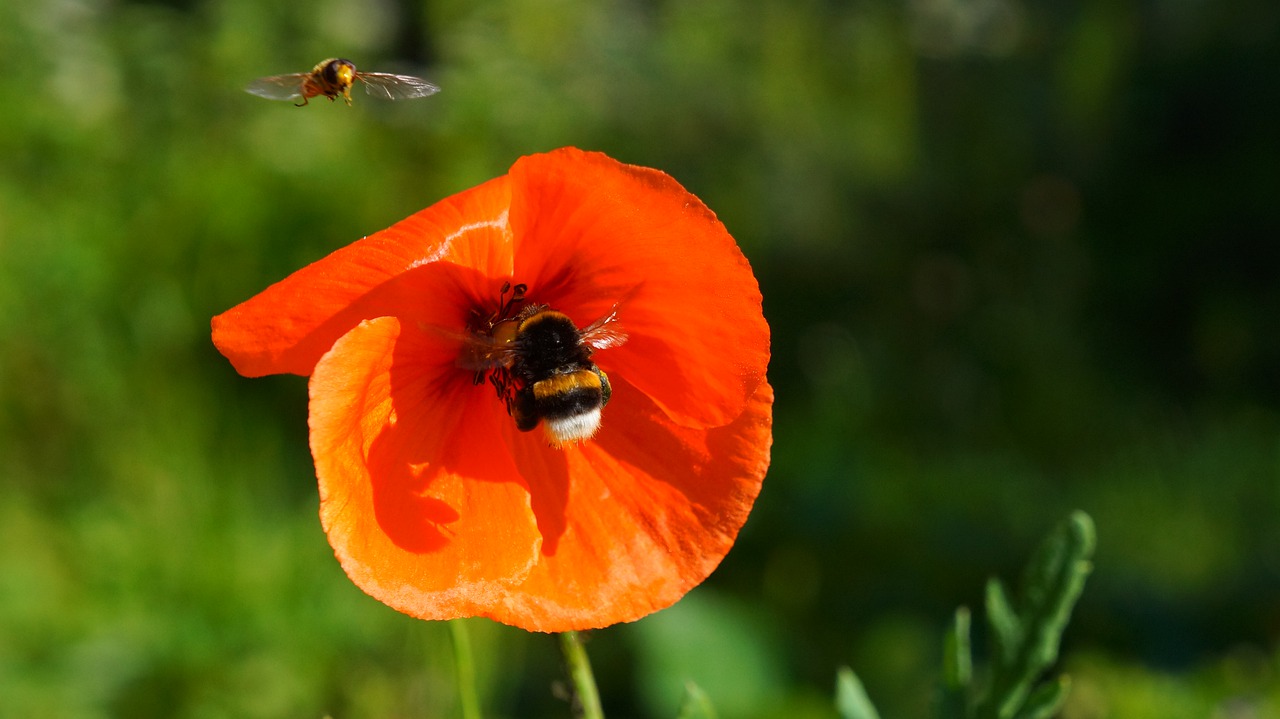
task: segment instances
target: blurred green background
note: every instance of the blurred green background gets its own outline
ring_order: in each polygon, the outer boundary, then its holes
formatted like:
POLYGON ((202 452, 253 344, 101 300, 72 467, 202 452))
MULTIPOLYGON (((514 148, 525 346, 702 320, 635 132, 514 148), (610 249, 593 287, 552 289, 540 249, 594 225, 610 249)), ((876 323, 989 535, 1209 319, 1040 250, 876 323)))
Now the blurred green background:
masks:
MULTIPOLYGON (((886 717, 927 717, 942 628, 956 604, 978 605, 988 575, 1015 576, 1041 535, 1074 508, 1090 512, 1099 527, 1097 565, 1066 638, 1064 665, 1076 682, 1065 717, 1280 717, 1280 82, 1280 6, 1272 2, 1124 2, 717 0, 549 0, 273 3, 9 0, 0 5, 5 94, 0 124, 0 715, 20 717, 458 717, 447 626, 409 620, 364 595, 344 578, 318 526, 302 378, 241 379, 209 343, 209 318, 313 259, 507 169, 518 155, 572 144, 668 171, 716 210, 754 263, 774 333, 771 378, 777 389, 774 463, 750 522, 718 573, 670 611, 590 636, 590 648, 611 716, 670 717, 688 679, 704 687, 725 717, 829 717, 836 667, 852 664, 886 717), (444 88, 426 101, 288 106, 241 92, 254 76, 299 71, 338 54, 369 70, 417 72, 444 88)), ((484 706, 492 716, 569 716, 555 640, 473 619, 484 706)))

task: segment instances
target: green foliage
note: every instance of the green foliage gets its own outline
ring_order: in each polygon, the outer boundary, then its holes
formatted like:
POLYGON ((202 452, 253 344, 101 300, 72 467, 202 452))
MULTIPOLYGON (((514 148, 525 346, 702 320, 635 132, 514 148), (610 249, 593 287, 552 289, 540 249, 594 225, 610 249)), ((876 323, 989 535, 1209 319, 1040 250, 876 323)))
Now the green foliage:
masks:
MULTIPOLYGON (((673 717, 688 678, 712 695, 722 718, 830 716, 829 671, 853 654, 886 717, 925 716, 924 687, 933 670, 932 621, 970 596, 972 575, 1021 561, 1015 552, 1070 507, 1087 507, 1109 541, 1073 626, 1072 717, 1280 716, 1273 613, 1280 588, 1277 471, 1280 265, 1274 167, 1280 144, 1269 109, 1280 103, 1274 3, 1214 3, 848 3, 795 0, 667 2, 537 0, 275 4, 244 0, 149 2, 9 0, 0 4, 7 98, 0 113, 0 714, 19 716, 455 716, 459 707, 448 630, 401 617, 350 586, 320 532, 306 431, 305 382, 296 377, 244 381, 210 346, 208 319, 307 262, 504 170, 517 155, 572 143, 666 170, 703 198, 735 234, 760 277, 775 350, 769 373, 778 395, 772 472, 742 537, 708 584, 670 611, 592 638, 604 699, 647 717, 673 717), (416 71, 444 88, 436 97, 412 103, 274 104, 241 92, 254 76, 298 70, 338 53, 372 69, 416 71)), ((488 716, 564 716, 567 707, 547 690, 560 676, 544 640, 481 621, 471 623, 478 693, 488 716)), ((956 617, 946 675, 953 690, 986 677, 960 660, 968 635, 956 617)))
MULTIPOLYGON (((676 605, 634 625, 618 628, 634 647, 639 664, 634 676, 641 699, 651 716, 671 717, 703 696, 712 698, 718 715, 727 718, 756 716, 785 685, 783 667, 779 661, 780 646, 763 622, 745 602, 711 593, 693 593, 676 605)), ((602 637, 607 631, 592 635, 602 637)))
POLYGON ((692 682, 686 682, 685 693, 681 701, 679 709, 676 715, 676 719, 716 719, 717 715, 710 698, 698 685, 692 682))
POLYGON ((1029 718, 1052 714, 1059 705, 1067 686, 1065 682, 1051 682, 1037 687, 1038 677, 1056 661, 1061 637, 1092 566, 1090 561, 1095 547, 1095 535, 1092 519, 1078 511, 1050 536, 1029 565, 1023 582, 1021 606, 1015 611, 998 579, 991 579, 987 586, 987 618, 993 633, 995 655, 991 670, 990 686, 984 699, 978 702, 974 716, 995 719, 1029 718))
POLYGON ((1073 652, 1065 661, 1072 680, 1072 688, 1063 710, 1063 716, 1091 719, 1114 716, 1136 719, 1200 719, 1204 717, 1253 717, 1269 719, 1280 716, 1280 689, 1275 679, 1280 666, 1275 657, 1245 644, 1239 644, 1191 671, 1154 669, 1094 651, 1073 652))
POLYGON ((970 614, 967 607, 960 607, 956 611, 953 621, 944 641, 943 668, 942 684, 939 701, 939 716, 944 717, 963 717, 967 715, 970 704, 970 693, 973 674, 970 634, 970 614))
POLYGON ((879 715, 861 683, 854 672, 847 667, 842 667, 837 674, 836 697, 835 701, 837 712, 842 719, 879 719, 879 715))
MULTIPOLYGON (((994 652, 984 687, 975 686, 970 641, 970 616, 967 608, 960 607, 944 640, 943 670, 937 712, 940 719, 1047 719, 1055 715, 1065 699, 1070 683, 1066 677, 1041 682, 1039 677, 1057 661, 1061 637, 1092 567, 1091 558, 1096 544, 1093 521, 1084 512, 1075 512, 1048 536, 1025 570, 1021 591, 1022 600, 1015 609, 998 578, 987 583, 986 610, 994 652)), ((841 719, 878 719, 878 714, 853 672, 846 668, 838 674, 836 702, 841 719)))

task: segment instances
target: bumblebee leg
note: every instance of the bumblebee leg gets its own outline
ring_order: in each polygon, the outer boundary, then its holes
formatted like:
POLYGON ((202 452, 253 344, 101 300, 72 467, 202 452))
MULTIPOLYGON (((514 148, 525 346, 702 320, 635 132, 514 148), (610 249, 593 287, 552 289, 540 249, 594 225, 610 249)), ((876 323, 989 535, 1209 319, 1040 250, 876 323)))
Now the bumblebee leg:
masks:
POLYGON ((607 404, 611 397, 612 391, 611 385, 605 373, 592 363, 590 370, 599 378, 601 385, 601 406, 607 404))
POLYGON ((508 410, 516 423, 517 429, 522 432, 527 432, 536 428, 540 421, 540 417, 537 413, 533 393, 531 387, 525 387, 517 391, 508 410))

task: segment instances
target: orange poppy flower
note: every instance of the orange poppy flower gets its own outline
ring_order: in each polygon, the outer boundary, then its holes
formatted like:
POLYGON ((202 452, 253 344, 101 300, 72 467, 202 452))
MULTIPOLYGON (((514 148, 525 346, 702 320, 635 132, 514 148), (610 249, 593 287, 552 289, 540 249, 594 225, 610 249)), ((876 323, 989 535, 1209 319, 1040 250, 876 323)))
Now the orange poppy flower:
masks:
POLYGON ((483 616, 531 630, 558 631, 593 628, 636 619, 671 605, 710 574, 730 548, 757 495, 769 462, 773 393, 765 377, 770 342, 757 282, 734 241, 711 211, 667 174, 568 148, 520 159, 507 174, 452 197, 306 267, 211 321, 216 347, 247 377, 283 372, 310 376, 310 442, 319 481, 322 525, 346 573, 362 590, 399 611, 425 619, 483 616), (520 431, 508 408, 527 384, 508 357, 480 364, 473 344, 512 316, 525 317, 543 307, 567 316, 578 329, 613 314, 617 341, 599 343, 589 361, 613 388, 598 424, 557 443, 541 431, 520 431), (518 283, 527 288, 514 304, 509 288, 518 283))

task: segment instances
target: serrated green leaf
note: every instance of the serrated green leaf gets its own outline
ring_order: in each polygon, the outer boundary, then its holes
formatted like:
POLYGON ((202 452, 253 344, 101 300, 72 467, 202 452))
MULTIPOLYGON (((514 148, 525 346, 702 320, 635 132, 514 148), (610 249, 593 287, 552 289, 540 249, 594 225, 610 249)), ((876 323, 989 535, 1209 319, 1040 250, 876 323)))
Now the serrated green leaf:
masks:
POLYGON ((1089 560, 1095 544, 1092 520, 1082 512, 1075 512, 1051 535, 1040 555, 1040 566, 1029 571, 1024 593, 1028 598, 1024 620, 1029 628, 1025 651, 1026 665, 1025 669, 1030 678, 1047 668, 1057 659, 1061 636, 1069 620, 1072 609, 1081 592, 1091 568, 1089 560))
POLYGON ((1010 619, 1012 609, 1001 585, 993 579, 988 585, 988 613, 1000 658, 993 667, 991 689, 979 705, 978 716, 1005 719, 1020 717, 1031 708, 1042 710, 1047 704, 1031 705, 1031 699, 1046 701, 1054 696, 1042 692, 1065 691, 1065 685, 1055 681, 1031 691, 1037 678, 1056 661, 1062 635, 1091 568, 1089 561, 1096 543, 1092 520, 1082 512, 1075 512, 1050 534, 1029 563, 1024 575, 1020 611, 1010 619))
POLYGON ((686 682, 685 691, 677 715, 677 719, 716 719, 716 713, 709 697, 695 682, 686 682))
POLYGON ((865 691, 860 681, 852 670, 847 667, 842 667, 837 673, 836 696, 835 702, 837 711, 841 719, 879 719, 878 713, 865 691))

